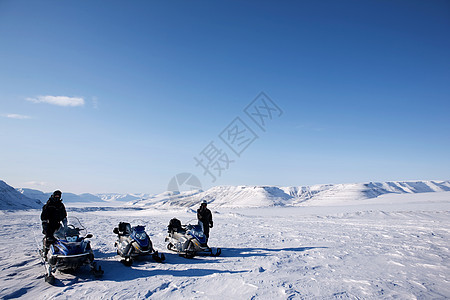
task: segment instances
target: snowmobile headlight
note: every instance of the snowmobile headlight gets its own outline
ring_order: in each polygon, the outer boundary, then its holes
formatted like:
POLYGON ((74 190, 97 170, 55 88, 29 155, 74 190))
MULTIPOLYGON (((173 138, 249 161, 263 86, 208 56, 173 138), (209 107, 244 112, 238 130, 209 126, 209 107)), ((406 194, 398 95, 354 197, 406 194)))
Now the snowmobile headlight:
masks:
POLYGON ((77 240, 77 236, 72 236, 70 237, 66 237, 66 240, 69 242, 76 242, 77 240))
POLYGON ((135 235, 137 239, 142 240, 144 240, 146 236, 146 234, 144 233, 136 233, 136 235, 135 235))

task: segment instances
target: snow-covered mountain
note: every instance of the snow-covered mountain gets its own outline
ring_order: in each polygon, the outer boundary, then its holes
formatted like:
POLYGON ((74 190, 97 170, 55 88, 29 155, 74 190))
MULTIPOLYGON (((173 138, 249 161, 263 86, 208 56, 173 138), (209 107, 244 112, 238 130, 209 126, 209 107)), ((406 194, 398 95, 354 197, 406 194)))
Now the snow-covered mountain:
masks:
MULTIPOLYGON (((104 202, 99 196, 93 194, 85 193, 78 195, 73 193, 63 192, 62 198, 65 203, 80 202, 104 202)), ((45 193, 41 191, 33 189, 25 188, 17 188, 17 191, 31 199, 37 199, 44 203, 48 200, 52 193, 45 193)))
MULTIPOLYGON (((115 193, 91 194, 87 193, 78 195, 71 193, 63 192, 64 203, 72 203, 121 202, 130 206, 146 208, 196 207, 203 200, 207 200, 213 208, 220 207, 229 208, 252 207, 295 206, 318 206, 345 205, 391 193, 416 193, 450 191, 450 181, 391 181, 386 182, 351 183, 347 184, 329 184, 306 186, 279 187, 275 186, 219 186, 213 187, 206 191, 196 190, 177 192, 166 192, 154 195, 148 194, 121 194, 115 193)), ((45 203, 51 194, 32 189, 22 188, 16 190, 28 198, 38 200, 45 203)))
POLYGON ((392 193, 418 193, 433 192, 450 191, 450 181, 392 181, 388 182, 375 182, 363 183, 317 185, 302 187, 290 187, 282 188, 286 193, 294 197, 293 205, 328 205, 349 203, 355 201, 368 199, 377 197, 381 195, 392 193))
MULTIPOLYGON (((62 198, 65 203, 102 202, 127 202, 140 200, 149 198, 151 194, 125 194, 111 193, 89 194, 91 193, 76 194, 68 192, 63 191, 62 198)), ((28 197, 33 199, 37 199, 44 203, 48 200, 52 193, 46 193, 39 190, 27 188, 17 188, 16 190, 22 194, 28 197)))
POLYGON ((4 182, 4 181, 0 180, 0 210, 25 209, 41 208, 43 204, 38 198, 31 198, 26 196, 4 182))
POLYGON ((48 199, 50 197, 51 193, 45 193, 39 190, 32 189, 26 188, 16 188, 17 191, 26 196, 32 199, 36 199, 42 201, 40 202, 45 203, 48 199))
POLYGON ((96 194, 101 200, 106 201, 114 201, 127 202, 139 200, 144 199, 151 197, 151 195, 149 194, 129 194, 109 193, 99 193, 101 194, 96 194))
POLYGON ((342 205, 377 197, 384 194, 393 193, 416 193, 450 191, 450 181, 392 181, 390 182, 372 182, 366 183, 332 184, 291 187, 261 186, 217 186, 205 191, 198 190, 194 191, 178 192, 167 192, 144 199, 130 202, 130 205, 142 207, 159 207, 163 208, 175 206, 180 207, 191 207, 196 206, 203 200, 207 200, 212 207, 226 207, 230 208, 245 207, 297 206, 307 206, 342 205))
POLYGON ((202 200, 206 200, 215 207, 263 207, 279 205, 287 205, 295 197, 285 194, 279 187, 265 186, 215 186, 206 191, 197 190, 178 192, 165 192, 143 200, 133 202, 128 204, 143 207, 149 206, 165 208, 173 206, 180 207, 188 207, 197 206, 202 200))

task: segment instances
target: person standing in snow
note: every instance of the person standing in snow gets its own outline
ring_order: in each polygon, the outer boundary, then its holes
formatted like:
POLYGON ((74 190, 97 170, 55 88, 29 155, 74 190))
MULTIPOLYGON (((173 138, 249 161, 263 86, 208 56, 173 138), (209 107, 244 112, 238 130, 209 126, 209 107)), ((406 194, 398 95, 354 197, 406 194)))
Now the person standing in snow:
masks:
POLYGON ((42 209, 41 218, 43 230, 43 234, 45 234, 44 243, 45 257, 47 253, 50 246, 55 240, 53 235, 56 230, 60 228, 61 224, 59 223, 62 222, 64 227, 68 226, 67 225, 67 215, 66 210, 61 198, 62 194, 61 191, 57 190, 52 195, 42 209))
POLYGON ((203 200, 200 207, 197 211, 197 216, 200 227, 201 226, 204 233, 206 237, 206 241, 208 241, 209 237, 209 229, 213 227, 212 213, 211 212, 207 207, 207 201, 203 200))

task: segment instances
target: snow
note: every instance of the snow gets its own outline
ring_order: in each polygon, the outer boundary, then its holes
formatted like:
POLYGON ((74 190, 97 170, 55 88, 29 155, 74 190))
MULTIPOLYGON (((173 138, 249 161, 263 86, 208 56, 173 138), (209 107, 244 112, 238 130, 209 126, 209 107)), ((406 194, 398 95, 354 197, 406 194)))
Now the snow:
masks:
MULTIPOLYGON (((67 192, 63 192, 62 197, 65 203, 71 202, 75 203, 76 202, 104 202, 99 196, 88 193, 84 193, 79 195, 72 193, 67 192)), ((29 198, 39 200, 44 203, 47 201, 52 194, 52 192, 46 193, 38 190, 26 188, 19 188, 16 190, 29 198)))
MULTIPOLYGON (((450 191, 450 181, 392 181, 387 182, 350 183, 346 184, 327 184, 308 186, 280 187, 274 186, 215 186, 206 191, 201 190, 177 191, 168 191, 158 194, 130 194, 108 193, 93 194, 85 193, 79 195, 63 191, 63 203, 82 203, 88 206, 109 206, 126 205, 144 208, 156 207, 162 209, 168 209, 174 207, 194 207, 203 200, 206 200, 215 207, 232 208, 259 207, 319 205, 323 206, 338 205, 356 200, 361 201, 373 198, 386 194, 417 193, 450 191)), ((45 203, 51 194, 36 190, 19 187, 18 191, 29 198, 39 200, 45 203)))
POLYGON ((113 201, 128 202, 142 199, 150 197, 150 195, 148 194, 129 194, 109 193, 103 193, 101 194, 97 194, 97 195, 101 200, 106 201, 113 201))
POLYGON ((39 200, 27 197, 16 190, 5 182, 0 180, 0 210, 15 209, 22 209, 37 208, 41 208, 43 204, 39 200))
MULTIPOLYGON (((221 257, 200 257, 186 259, 168 252, 164 240, 168 222, 173 216, 185 223, 196 218, 194 210, 187 208, 175 208, 170 205, 160 210, 155 201, 151 207, 121 209, 117 207, 100 209, 67 206, 69 215, 78 217, 93 235, 92 242, 96 257, 106 272, 101 280, 95 280, 85 268, 75 275, 56 273, 57 281, 56 286, 49 286, 43 279, 44 270, 37 255, 33 232, 40 240, 39 210, 0 211, 1 238, 7 242, 0 245, 0 298, 51 299, 244 299, 366 299, 394 298, 407 299, 444 299, 450 297, 450 191, 417 193, 387 193, 376 198, 358 198, 333 200, 333 195, 343 195, 337 187, 319 199, 299 203, 295 206, 226 208, 219 203, 213 207, 214 226, 211 230, 210 245, 223 248, 221 257), (161 265, 150 260, 137 262, 130 268, 120 263, 114 249, 115 236, 111 231, 120 221, 127 221, 133 224, 144 222, 156 249, 166 253, 166 262, 161 265)), ((275 190, 243 188, 250 197, 270 194, 284 201, 275 190)), ((413 192, 422 186, 399 186, 413 192)), ((251 205, 266 200, 262 196, 251 205)), ((242 204, 237 197, 232 205, 242 204)), ((236 193, 240 190, 236 187, 230 190, 236 193)), ((362 186, 354 186, 357 191, 362 186)))
MULTIPOLYGON (((104 202, 126 202, 139 200, 146 199, 152 196, 149 194, 130 194, 108 193, 91 194, 91 193, 76 194, 64 191, 63 192, 63 201, 67 203, 80 203, 95 202, 99 203, 104 202)), ((37 199, 45 203, 49 198, 52 194, 52 192, 43 192, 39 190, 27 188, 17 188, 17 191, 28 197, 32 199, 37 199)))
POLYGON ((156 207, 160 208, 179 207, 196 207, 202 200, 206 200, 215 207, 230 208, 258 207, 320 205, 322 206, 339 205, 355 201, 363 201, 383 195, 388 194, 415 193, 435 192, 450 191, 450 181, 393 181, 391 182, 377 182, 361 183, 339 184, 329 184, 308 186, 288 187, 264 186, 219 186, 213 187, 206 191, 197 190, 174 193, 167 192, 149 197, 130 202, 130 205, 141 207, 156 207))

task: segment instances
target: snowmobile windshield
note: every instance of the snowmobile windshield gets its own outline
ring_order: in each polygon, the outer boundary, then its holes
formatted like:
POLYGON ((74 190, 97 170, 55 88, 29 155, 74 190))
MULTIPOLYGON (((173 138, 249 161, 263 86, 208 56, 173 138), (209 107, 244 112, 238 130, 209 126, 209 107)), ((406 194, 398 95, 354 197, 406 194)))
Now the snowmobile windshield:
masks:
POLYGON ((143 226, 144 228, 147 227, 148 224, 147 223, 145 220, 139 218, 137 219, 133 219, 131 222, 132 226, 137 226, 135 227, 143 226))
POLYGON ((201 243, 202 243, 206 242, 206 238, 200 225, 193 225, 189 224, 187 228, 188 228, 188 233, 194 237, 201 243))
POLYGON ((195 225, 189 224, 188 227, 189 230, 193 231, 202 232, 202 229, 200 225, 195 225))
POLYGON ((140 225, 132 228, 132 235, 135 239, 136 238, 140 240, 143 240, 147 238, 147 235, 145 231, 145 227, 140 225))
POLYGON ((68 242, 77 242, 77 241, 80 236, 84 236, 88 233, 87 232, 86 228, 82 225, 78 218, 68 218, 67 226, 64 226, 62 223, 60 227, 54 234, 58 239, 62 239, 67 241, 68 242))
POLYGON ((131 237, 138 243, 140 247, 148 247, 148 246, 150 242, 149 238, 145 231, 145 227, 143 226, 136 226, 132 228, 131 237))

